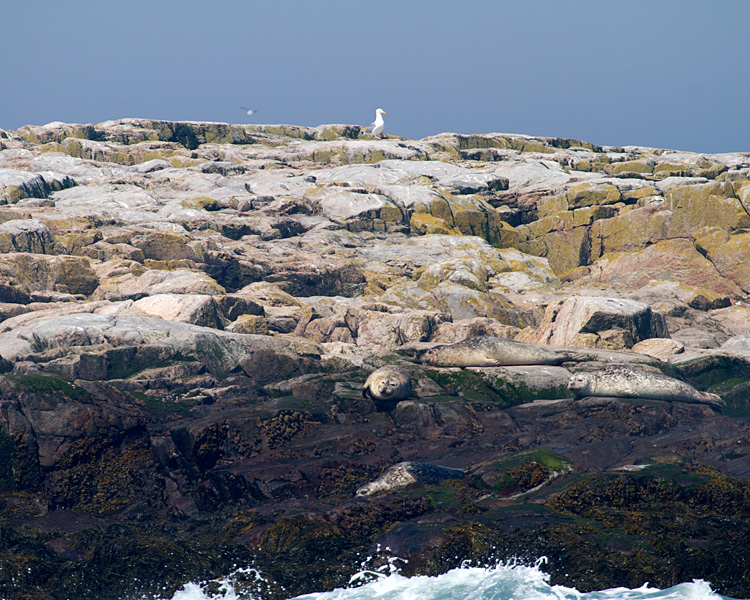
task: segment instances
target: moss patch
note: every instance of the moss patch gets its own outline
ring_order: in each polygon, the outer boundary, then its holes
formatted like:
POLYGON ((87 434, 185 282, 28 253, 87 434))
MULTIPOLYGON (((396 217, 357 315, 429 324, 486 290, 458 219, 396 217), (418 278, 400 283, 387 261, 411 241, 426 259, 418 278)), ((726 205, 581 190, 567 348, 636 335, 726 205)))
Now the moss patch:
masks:
POLYGON ((32 393, 55 394, 71 400, 83 402, 92 401, 90 394, 84 389, 57 377, 53 376, 28 374, 30 375, 6 375, 2 377, 14 386, 17 390, 28 393, 32 393))

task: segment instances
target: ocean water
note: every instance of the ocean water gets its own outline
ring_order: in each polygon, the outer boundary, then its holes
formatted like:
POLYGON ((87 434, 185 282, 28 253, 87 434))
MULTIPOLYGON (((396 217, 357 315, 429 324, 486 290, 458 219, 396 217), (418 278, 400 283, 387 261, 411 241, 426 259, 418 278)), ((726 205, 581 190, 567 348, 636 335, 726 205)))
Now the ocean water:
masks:
MULTIPOLYGON (((636 589, 618 588, 586 593, 582 593, 573 588, 550 585, 548 575, 540 569, 546 559, 540 559, 536 565, 502 564, 491 567, 462 566, 438 576, 425 576, 403 577, 392 562, 378 571, 364 570, 352 577, 351 587, 299 596, 297 600, 728 600, 713 591, 709 583, 701 580, 683 583, 664 590, 645 585, 636 589)), ((188 584, 170 598, 161 600, 256 600, 252 590, 263 585, 263 575, 252 569, 241 569, 224 579, 210 582, 188 584)))

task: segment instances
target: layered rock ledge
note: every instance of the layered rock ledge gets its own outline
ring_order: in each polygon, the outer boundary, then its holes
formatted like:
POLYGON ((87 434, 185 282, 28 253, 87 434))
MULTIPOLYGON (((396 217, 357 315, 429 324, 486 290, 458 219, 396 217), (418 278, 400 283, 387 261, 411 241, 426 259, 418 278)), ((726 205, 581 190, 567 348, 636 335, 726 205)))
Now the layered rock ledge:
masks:
POLYGON ((708 155, 639 147, 601 147, 574 140, 502 134, 443 134, 419 140, 368 137, 357 126, 329 125, 316 128, 124 119, 92 125, 56 123, 0 132, 0 593, 9 598, 117 598, 170 593, 188 581, 218 577, 239 564, 258 567, 268 583, 237 582, 260 597, 277 598, 344 585, 366 555, 377 568, 379 546, 408 561, 403 573, 437 573, 473 560, 549 557, 552 582, 588 589, 708 579, 722 595, 750 596, 746 543, 750 530, 750 266, 750 153, 708 155), (600 371, 609 364, 665 374, 722 397, 725 407, 631 398, 573 398, 566 385, 576 371, 600 371), (560 365, 433 368, 419 360, 424 350, 479 335, 502 337, 552 348, 563 357, 560 365), (468 477, 355 497, 356 490, 403 460, 466 470, 468 477), (386 405, 362 396, 362 385, 372 370, 397 364, 412 377, 412 395, 386 405))

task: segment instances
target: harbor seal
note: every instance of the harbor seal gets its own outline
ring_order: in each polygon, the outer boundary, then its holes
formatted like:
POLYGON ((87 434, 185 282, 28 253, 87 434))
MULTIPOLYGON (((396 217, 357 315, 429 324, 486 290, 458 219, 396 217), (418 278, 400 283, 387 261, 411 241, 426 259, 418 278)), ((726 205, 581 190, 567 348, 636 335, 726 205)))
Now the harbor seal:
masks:
POLYGON ((563 356, 556 352, 547 348, 503 338, 491 336, 477 336, 468 338, 454 344, 437 346, 422 354, 421 361, 435 367, 484 367, 530 365, 558 365, 564 361, 563 356))
POLYGON ((411 378, 408 372, 401 368, 396 366, 386 366, 376 370, 371 373, 365 382, 362 392, 363 397, 369 397, 377 401, 390 402, 396 402, 407 398, 411 395, 412 389, 411 378))
POLYGON ((379 477, 373 481, 359 488, 356 493, 356 497, 365 497, 380 491, 384 491, 407 486, 415 483, 426 484, 436 484, 448 479, 459 479, 466 476, 466 472, 460 470, 427 463, 411 462, 407 461, 399 463, 390 467, 379 477))
POLYGON ((578 397, 591 396, 625 398, 639 398, 707 404, 715 408, 720 408, 727 405, 718 395, 706 392, 700 392, 690 385, 682 381, 662 374, 636 370, 621 366, 610 366, 600 371, 575 373, 569 378, 568 388, 578 397))

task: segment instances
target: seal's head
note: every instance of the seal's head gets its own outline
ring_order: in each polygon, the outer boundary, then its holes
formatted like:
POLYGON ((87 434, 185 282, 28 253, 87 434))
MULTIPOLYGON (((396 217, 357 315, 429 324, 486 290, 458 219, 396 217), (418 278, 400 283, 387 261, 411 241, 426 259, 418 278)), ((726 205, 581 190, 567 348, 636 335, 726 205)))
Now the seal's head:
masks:
POLYGON ((574 373, 570 378, 568 384, 568 389, 573 392, 577 396, 585 396, 589 394, 591 387, 591 382, 589 377, 584 373, 574 373))
POLYGON ((364 497, 369 496, 378 492, 389 489, 392 487, 388 485, 380 478, 357 489, 356 493, 356 497, 364 497))
POLYGON ((400 367, 392 366, 386 366, 372 372, 367 379, 363 387, 363 396, 372 398, 377 401, 391 402, 402 400, 410 396, 412 392, 411 379, 410 374, 400 367))
POLYGON ((429 365, 439 367, 446 366, 446 362, 444 356, 444 349, 449 346, 441 345, 427 350, 421 354, 420 359, 421 362, 429 365))
POLYGON ((435 359, 435 353, 434 349, 430 349, 421 354, 420 361, 427 364, 432 364, 435 359))
POLYGON ((377 398, 384 400, 391 400, 402 394, 402 391, 404 386, 403 381, 393 375, 389 375, 379 378, 374 384, 375 389, 372 390, 377 398))
POLYGON ((357 489, 356 493, 356 497, 365 497, 373 494, 376 490, 372 489, 372 482, 357 489))

